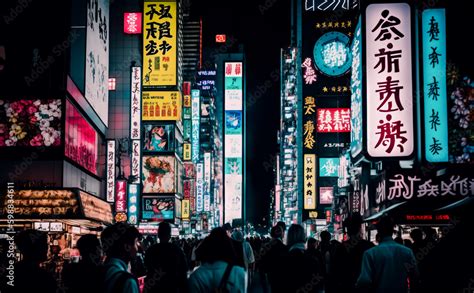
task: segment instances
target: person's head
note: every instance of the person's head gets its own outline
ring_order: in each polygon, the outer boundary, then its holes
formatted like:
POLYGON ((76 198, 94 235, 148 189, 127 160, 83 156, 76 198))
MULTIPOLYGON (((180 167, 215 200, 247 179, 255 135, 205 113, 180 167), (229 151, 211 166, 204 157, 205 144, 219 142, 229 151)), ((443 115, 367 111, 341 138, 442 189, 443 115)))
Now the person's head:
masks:
POLYGON ((316 249, 317 243, 316 239, 312 237, 309 237, 307 241, 307 248, 308 250, 312 249, 316 249))
POLYGON ((396 242, 402 245, 403 245, 403 241, 402 237, 398 236, 393 240, 396 242))
POLYGON ((216 261, 224 261, 228 263, 235 263, 235 252, 231 240, 228 236, 226 231, 222 227, 217 227, 212 230, 209 236, 207 236, 197 248, 196 251, 196 259, 202 262, 208 263, 212 263, 216 261))
POLYGON ((159 127, 155 127, 153 130, 153 132, 156 136, 163 137, 164 133, 165 135, 165 130, 163 126, 157 126, 159 127))
POLYGON ((412 246, 412 241, 409 239, 404 239, 403 242, 403 244, 407 247, 411 248, 412 246))
POLYGON ((424 230, 425 235, 425 239, 428 241, 436 241, 437 239, 437 233, 435 229, 431 227, 426 227, 424 230))
POLYGON ((48 246, 47 237, 47 233, 36 230, 28 229, 23 231, 22 231, 15 236, 15 242, 22 255, 24 260, 36 263, 41 263, 47 259, 48 246))
POLYGON ((423 239, 423 234, 421 229, 417 228, 415 229, 414 229, 410 232, 410 236, 413 241, 413 242, 417 243, 422 241, 423 239))
POLYGON ((105 253, 108 258, 119 258, 127 263, 136 256, 138 250, 140 235, 139 231, 135 227, 123 222, 119 222, 105 228, 101 235, 101 240, 103 247, 105 253))
POLYGON ((76 246, 80 253, 82 261, 83 262, 99 264, 102 258, 102 250, 100 242, 96 235, 88 234, 80 237, 80 238, 77 242, 76 246))
POLYGON ((292 224, 289 229, 288 231, 287 238, 287 243, 288 247, 290 247, 298 243, 303 243, 303 245, 306 241, 306 237, 304 229, 301 225, 297 224, 292 224))
POLYGON ((331 236, 331 234, 326 230, 320 232, 320 236, 321 242, 326 244, 330 242, 331 236))
POLYGON ((276 225, 280 227, 281 227, 282 231, 283 235, 282 233, 283 237, 282 237, 283 239, 286 231, 286 226, 285 222, 281 221, 278 221, 276 225))
POLYGON ((244 241, 244 237, 242 232, 239 230, 234 230, 236 231, 232 232, 232 239, 236 240, 237 241, 242 242, 244 241))
POLYGON ((272 238, 277 239, 283 240, 283 231, 281 227, 277 225, 276 225, 272 227, 271 230, 270 234, 272 238))
POLYGON ((161 222, 158 227, 158 237, 160 241, 160 243, 167 243, 170 241, 171 237, 171 225, 167 222, 161 222))
POLYGON ((394 232, 394 223, 392 219, 389 216, 383 215, 376 225, 377 231, 379 235, 380 239, 382 239, 386 237, 392 237, 394 232))
POLYGON ((363 221, 361 215, 358 213, 352 213, 344 222, 346 223, 344 223, 347 229, 347 232, 350 238, 351 237, 358 236, 360 232, 361 226, 363 221))
POLYGON ((227 236, 230 237, 232 236, 232 229, 233 231, 231 224, 229 223, 225 223, 222 228, 223 228, 226 233, 227 236))

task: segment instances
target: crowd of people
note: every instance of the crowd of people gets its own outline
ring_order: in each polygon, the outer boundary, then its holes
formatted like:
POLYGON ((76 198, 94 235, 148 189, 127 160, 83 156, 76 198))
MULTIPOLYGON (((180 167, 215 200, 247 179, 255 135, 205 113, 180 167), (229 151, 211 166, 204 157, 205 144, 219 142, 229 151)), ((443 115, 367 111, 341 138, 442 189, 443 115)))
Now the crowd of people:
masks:
POLYGON ((436 251, 437 240, 434 234, 418 229, 411 230, 411 241, 394 238, 394 223, 389 217, 382 217, 377 224, 377 245, 362 238, 360 232, 362 221, 360 215, 354 214, 345 221, 347 237, 342 243, 333 239, 328 231, 320 231, 319 240, 307 238, 303 227, 295 223, 288 227, 281 221, 271 228, 270 237, 245 237, 240 229, 233 229, 229 224, 213 229, 208 236, 201 240, 195 238, 183 239, 172 239, 170 223, 160 222, 157 241, 152 235, 143 238, 135 227, 124 223, 117 223, 104 229, 99 238, 95 235, 84 235, 76 243, 81 256, 78 262, 65 264, 59 277, 54 276, 42 266, 48 251, 47 236, 43 231, 25 230, 15 236, 15 243, 22 256, 21 260, 14 265, 14 286, 7 285, 7 279, 5 257, 2 257, 0 292, 177 292, 316 292, 320 293, 359 292, 432 292, 434 280, 432 251, 436 251))

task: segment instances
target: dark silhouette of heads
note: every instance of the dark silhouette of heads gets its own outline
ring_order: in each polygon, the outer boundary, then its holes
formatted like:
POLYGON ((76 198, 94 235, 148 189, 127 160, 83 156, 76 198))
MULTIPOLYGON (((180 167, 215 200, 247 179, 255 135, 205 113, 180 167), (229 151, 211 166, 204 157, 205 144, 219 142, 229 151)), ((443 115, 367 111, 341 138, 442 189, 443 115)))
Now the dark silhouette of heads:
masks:
POLYGON ((380 239, 382 239, 386 237, 392 237, 394 232, 394 223, 393 219, 386 215, 383 215, 377 223, 376 226, 380 239))
POLYGON ((276 225, 271 228, 271 232, 270 233, 271 237, 277 239, 277 238, 282 239, 283 239, 283 231, 281 227, 281 226, 276 225))
POLYGON ((322 243, 326 243, 326 244, 330 242, 331 236, 331 234, 327 231, 322 231, 320 234, 321 241, 322 243))
POLYGON ((410 233, 410 237, 412 238, 413 242, 418 243, 422 241, 423 239, 423 234, 421 229, 415 228, 417 229, 413 229, 410 233))
POLYGON ((162 222, 159 224, 158 231, 158 237, 160 241, 160 243, 167 243, 170 241, 171 237, 171 225, 167 222, 162 222))
POLYGON ((99 264, 102 257, 102 248, 99 240, 96 235, 91 234, 87 234, 80 237, 80 238, 77 242, 77 247, 80 253, 82 262, 92 263, 99 264))
POLYGON ((301 225, 296 224, 292 224, 289 229, 288 231, 287 238, 287 243, 288 247, 290 247, 298 243, 305 243, 306 241, 306 237, 304 229, 301 225))
POLYGON ((136 255, 138 248, 138 240, 140 237, 140 233, 135 227, 123 222, 119 222, 105 228, 101 235, 101 240, 103 247, 105 253, 108 258, 117 258, 121 259, 126 262, 129 262, 136 255))
POLYGON ((212 263, 216 261, 224 261, 228 263, 235 263, 235 252, 233 247, 232 240, 228 237, 225 229, 221 227, 217 227, 212 230, 209 236, 206 237, 196 250, 196 258, 202 262, 212 263))

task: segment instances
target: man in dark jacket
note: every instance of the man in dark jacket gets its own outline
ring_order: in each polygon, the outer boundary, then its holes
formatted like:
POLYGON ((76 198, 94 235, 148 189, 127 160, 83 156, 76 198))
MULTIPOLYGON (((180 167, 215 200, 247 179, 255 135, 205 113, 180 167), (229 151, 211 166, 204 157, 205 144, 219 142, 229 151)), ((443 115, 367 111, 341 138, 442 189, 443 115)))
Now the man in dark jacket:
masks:
POLYGON ((170 224, 166 222, 159 223, 158 237, 160 242, 151 246, 146 252, 145 259, 145 265, 147 269, 147 276, 145 282, 145 292, 171 292, 175 293, 188 292, 187 279, 187 265, 185 255, 181 248, 170 242, 171 236, 171 228, 170 224))
POLYGON ((264 276, 262 279, 267 279, 272 290, 272 292, 278 292, 281 288, 282 282, 285 282, 286 278, 284 275, 284 270, 283 263, 286 258, 288 254, 288 250, 287 246, 283 242, 283 229, 277 225, 271 228, 271 234, 272 240, 269 242, 263 245, 261 250, 256 256, 256 261, 261 263, 260 264, 261 271, 264 276))

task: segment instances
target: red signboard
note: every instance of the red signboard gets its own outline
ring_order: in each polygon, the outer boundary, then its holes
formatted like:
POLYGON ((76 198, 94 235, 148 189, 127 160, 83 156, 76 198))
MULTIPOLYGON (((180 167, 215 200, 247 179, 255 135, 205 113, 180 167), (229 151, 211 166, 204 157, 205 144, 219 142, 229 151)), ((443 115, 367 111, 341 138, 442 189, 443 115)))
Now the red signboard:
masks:
POLYGON ((217 34, 215 38, 216 42, 219 43, 225 43, 226 41, 226 35, 224 34, 217 34))
POLYGON ((141 25, 142 21, 142 13, 124 13, 124 33, 129 34, 140 34, 142 33, 142 29, 141 25))
POLYGON ((350 132, 351 128, 350 124, 351 120, 350 108, 321 108, 317 110, 317 131, 324 133, 329 133, 350 132))
POLYGON ((115 205, 115 209, 116 213, 124 213, 126 212, 127 200, 127 196, 126 192, 127 188, 127 184, 125 180, 117 180, 116 183, 116 190, 115 205))
POLYGON ((74 106, 67 100, 66 105, 66 119, 65 123, 66 127, 65 134, 65 156, 69 158, 94 174, 98 175, 97 165, 98 155, 98 149, 99 145, 97 132, 74 106))

